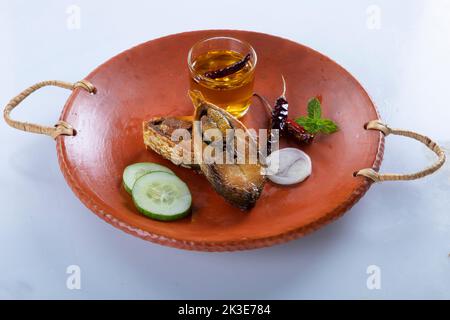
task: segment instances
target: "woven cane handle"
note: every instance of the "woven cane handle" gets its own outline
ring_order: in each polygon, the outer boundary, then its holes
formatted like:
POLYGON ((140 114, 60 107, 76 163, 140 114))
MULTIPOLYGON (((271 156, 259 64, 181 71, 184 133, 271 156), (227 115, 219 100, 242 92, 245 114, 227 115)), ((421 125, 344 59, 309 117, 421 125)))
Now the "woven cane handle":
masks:
POLYGON ((418 179, 424 177, 433 173, 442 167, 446 159, 444 151, 432 140, 428 137, 411 131, 396 129, 392 129, 378 120, 370 121, 366 126, 366 129, 371 130, 377 130, 382 132, 386 137, 390 134, 408 137, 416 140, 424 144, 438 156, 437 161, 432 165, 421 171, 411 174, 381 174, 370 168, 363 169, 354 174, 357 176, 364 176, 370 179, 374 182, 391 181, 401 181, 418 179))
POLYGON ((23 131, 47 135, 55 139, 61 135, 74 136, 75 131, 69 124, 63 121, 58 121, 54 127, 49 127, 26 122, 22 122, 11 119, 10 112, 32 93, 43 87, 50 86, 54 86, 64 88, 69 90, 73 90, 77 88, 81 88, 91 93, 95 93, 95 88, 92 84, 85 80, 79 81, 73 84, 71 83, 60 81, 52 80, 50 81, 46 81, 40 82, 28 88, 12 99, 6 106, 4 110, 4 118, 8 125, 12 127, 23 131))

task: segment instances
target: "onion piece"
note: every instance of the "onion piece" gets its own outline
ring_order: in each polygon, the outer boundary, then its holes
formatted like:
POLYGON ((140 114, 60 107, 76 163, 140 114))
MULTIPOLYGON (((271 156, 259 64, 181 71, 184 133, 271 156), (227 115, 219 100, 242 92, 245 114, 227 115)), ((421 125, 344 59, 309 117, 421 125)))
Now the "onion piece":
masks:
POLYGON ((285 148, 276 151, 267 157, 266 161, 267 165, 266 172, 267 177, 274 183, 282 185, 292 185, 304 181, 307 177, 311 175, 312 169, 312 165, 310 157, 304 152, 295 148, 285 148))

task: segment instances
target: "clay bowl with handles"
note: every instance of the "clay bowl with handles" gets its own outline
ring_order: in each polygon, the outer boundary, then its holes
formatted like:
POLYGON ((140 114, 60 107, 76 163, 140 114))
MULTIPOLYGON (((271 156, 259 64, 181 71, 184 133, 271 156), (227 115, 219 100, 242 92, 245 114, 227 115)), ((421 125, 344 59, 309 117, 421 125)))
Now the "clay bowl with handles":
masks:
MULTIPOLYGON (((229 251, 259 248, 289 241, 311 232, 339 217, 356 203, 374 182, 416 179, 432 173, 441 167, 445 160, 444 152, 429 138, 409 131, 393 129, 382 123, 373 102, 355 78, 331 59, 307 47, 291 41, 262 33, 227 30, 209 30, 176 34, 150 41, 121 53, 100 66, 79 82, 44 81, 29 88, 13 99, 5 108, 4 115, 8 124, 17 129, 48 135, 56 139, 56 149, 61 170, 68 184, 80 200, 99 217, 118 228, 140 238, 164 245, 185 249, 207 251, 229 251), (311 156, 313 167, 312 175, 303 183, 289 187, 266 183, 261 197, 251 211, 243 212, 230 205, 216 193, 204 177, 190 170, 176 166, 143 146, 142 122, 155 116, 180 116, 193 114, 193 107, 187 95, 189 84, 187 54, 193 43, 214 36, 230 36, 250 43, 259 55, 255 78, 255 91, 273 101, 281 94, 281 74, 286 78, 290 117, 306 115, 307 102, 312 97, 321 96, 324 116, 334 120, 341 129, 335 134, 318 136, 311 145, 303 147, 288 139, 282 139, 282 146, 300 147, 311 156), (122 187, 122 173, 125 167, 135 162, 155 162, 169 167, 189 186, 193 199, 192 214, 182 220, 171 222, 162 222, 149 219, 137 211, 129 195, 122 187), (384 136, 396 134, 419 140, 437 154, 436 162, 421 172, 404 175, 378 173, 383 156, 384 136), (33 92, 49 84, 72 90, 55 127, 48 127, 11 119, 11 111, 33 92)), ((268 120, 261 103, 255 98, 247 115, 241 120, 248 128, 266 128, 268 120)))

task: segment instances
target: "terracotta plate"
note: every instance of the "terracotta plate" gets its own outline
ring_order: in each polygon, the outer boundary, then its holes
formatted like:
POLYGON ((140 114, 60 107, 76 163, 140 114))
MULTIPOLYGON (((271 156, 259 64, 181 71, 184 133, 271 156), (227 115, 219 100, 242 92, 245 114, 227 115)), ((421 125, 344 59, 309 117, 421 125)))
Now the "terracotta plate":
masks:
MULTIPOLYGON (((288 241, 312 231, 341 215, 363 196, 371 183, 365 178, 352 176, 360 168, 379 167, 381 161, 383 140, 379 131, 364 131, 364 124, 379 117, 370 98, 358 82, 346 71, 330 59, 311 49, 288 40, 260 33, 222 30, 192 32, 173 35, 148 42, 120 54, 99 67, 86 78, 98 89, 94 96, 80 89, 74 91, 65 106, 61 118, 73 126, 78 133, 73 137, 62 136, 57 139, 57 150, 61 169, 69 185, 84 204, 104 220, 129 233, 147 240, 178 248, 211 251, 251 249, 288 241), (242 212, 229 205, 214 191, 205 178, 187 169, 179 168, 144 148, 141 129, 141 121, 157 115, 192 115, 193 108, 187 96, 188 86, 187 52, 192 45, 203 38, 221 35, 232 36, 249 42, 256 49, 259 59, 256 74, 255 91, 266 96, 272 101, 281 93, 281 73, 287 80, 291 116, 304 115, 308 98, 318 95, 322 96, 325 116, 336 121, 341 129, 339 133, 318 138, 313 145, 303 149, 312 157, 313 173, 307 181, 294 187, 283 187, 267 183, 263 193, 255 208, 248 212, 242 212), (121 186, 122 171, 127 165, 141 161, 157 162, 172 168, 189 186, 193 196, 193 214, 177 222, 165 223, 151 220, 138 213, 129 196, 121 186)), ((256 100, 243 121, 250 127, 266 127, 267 121, 262 105, 256 100)), ((285 144, 295 145, 289 140, 285 144)))

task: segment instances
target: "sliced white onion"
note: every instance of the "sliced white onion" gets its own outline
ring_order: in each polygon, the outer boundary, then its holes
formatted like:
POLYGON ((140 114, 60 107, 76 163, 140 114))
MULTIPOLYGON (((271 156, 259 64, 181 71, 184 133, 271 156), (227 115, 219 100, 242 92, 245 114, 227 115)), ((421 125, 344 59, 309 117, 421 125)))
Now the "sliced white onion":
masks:
POLYGON ((307 177, 311 175, 312 169, 312 165, 310 157, 304 152, 295 148, 285 148, 273 152, 266 160, 267 165, 266 174, 269 179, 276 184, 285 185, 289 185, 298 183, 304 181, 307 177))

